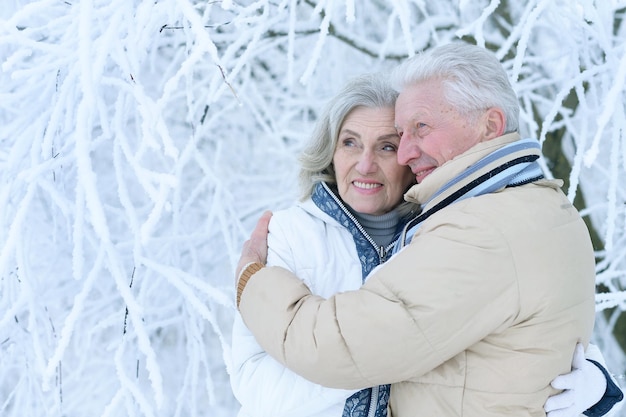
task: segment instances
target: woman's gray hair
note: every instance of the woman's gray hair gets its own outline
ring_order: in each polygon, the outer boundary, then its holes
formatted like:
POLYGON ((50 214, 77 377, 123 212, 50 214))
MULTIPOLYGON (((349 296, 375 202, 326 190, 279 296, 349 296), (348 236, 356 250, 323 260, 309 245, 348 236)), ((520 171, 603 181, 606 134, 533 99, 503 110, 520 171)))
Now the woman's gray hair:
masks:
POLYGON ((396 68, 391 75, 391 84, 396 91, 400 92, 405 88, 413 84, 433 80, 442 80, 446 100, 461 114, 470 118, 476 116, 478 112, 494 107, 501 109, 505 115, 506 122, 505 133, 509 133, 517 131, 519 127, 519 114, 520 110, 518 98, 511 86, 507 74, 502 65, 494 54, 484 48, 466 43, 457 42, 430 49, 411 58, 396 68))
MULTIPOLYGON (((389 74, 379 73, 371 73, 356 77, 349 81, 338 94, 334 96, 325 107, 316 124, 308 143, 300 155, 300 187, 302 200, 309 198, 313 192, 316 183, 324 181, 330 184, 336 184, 337 180, 333 164, 333 159, 341 126, 352 110, 358 107, 364 107, 370 109, 394 109, 398 95, 389 82, 389 74)), ((400 216, 417 210, 414 204, 403 202, 399 207, 400 216)))
MULTIPOLYGON (((337 95, 335 95, 325 107, 317 122, 311 137, 300 155, 299 159, 301 166, 299 177, 301 196, 303 200, 311 196, 317 182, 326 182, 330 184, 336 184, 336 175, 332 163, 341 126, 348 115, 357 107, 362 107, 376 109, 394 109, 398 94, 389 83, 389 74, 379 73, 372 73, 358 76, 350 80, 337 95)), ((412 206, 408 209, 401 209, 401 215, 411 211, 414 207, 412 206)))
POLYGON ((396 99, 399 94, 389 85, 387 77, 379 73, 374 73, 359 76, 349 81, 338 94, 333 97, 324 108, 318 120, 308 143, 302 152, 299 159, 301 164, 300 175, 300 184, 303 198, 308 198, 311 194, 316 183, 322 181, 330 183, 337 183, 332 162, 341 126, 348 115, 357 107, 376 108, 389 108, 394 109, 396 99))

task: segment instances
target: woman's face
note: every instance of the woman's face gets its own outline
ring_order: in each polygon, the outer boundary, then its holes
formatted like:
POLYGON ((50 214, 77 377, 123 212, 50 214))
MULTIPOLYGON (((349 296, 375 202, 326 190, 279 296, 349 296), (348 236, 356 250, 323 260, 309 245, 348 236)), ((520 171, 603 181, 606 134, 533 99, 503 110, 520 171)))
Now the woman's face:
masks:
POLYGON ((379 215, 389 212, 401 202, 404 193, 410 184, 414 182, 414 177, 409 168, 398 164, 397 153, 400 139, 394 126, 394 108, 378 108, 356 107, 346 117, 340 129, 333 160, 338 190, 341 199, 355 211, 366 214, 379 215))

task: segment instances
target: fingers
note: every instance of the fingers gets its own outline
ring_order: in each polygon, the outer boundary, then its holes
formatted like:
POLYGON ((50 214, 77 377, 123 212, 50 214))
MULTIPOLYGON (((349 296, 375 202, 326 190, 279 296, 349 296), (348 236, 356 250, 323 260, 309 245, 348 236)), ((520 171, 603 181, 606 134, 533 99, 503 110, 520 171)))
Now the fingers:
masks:
POLYGON ((577 343, 575 350, 573 359, 572 364, 572 369, 582 369, 586 362, 584 347, 581 343, 577 343))
POLYGON ((578 384, 579 380, 583 376, 581 371, 577 369, 567 374, 561 375, 556 377, 551 383, 552 387, 556 389, 565 390, 571 390, 575 388, 578 384))
POLYGON ((267 239, 269 224, 272 214, 270 211, 265 211, 259 219, 253 231, 249 240, 245 242, 242 255, 256 257, 256 259, 252 259, 252 261, 259 262, 265 264, 267 256, 267 239))
POLYGON ((270 211, 266 211, 259 219, 251 235, 250 239, 244 242, 240 258, 236 270, 235 276, 239 277, 241 271, 245 265, 251 262, 257 262, 262 264, 266 264, 268 247, 267 249, 267 237, 269 225, 272 214, 270 211))
MULTIPOLYGON (((566 374, 558 376, 550 383, 552 387, 563 391, 556 395, 549 397, 544 406, 546 412, 548 417, 567 417, 580 414, 584 410, 588 408, 585 404, 586 397, 590 389, 583 388, 586 381, 591 376, 586 376, 584 371, 588 368, 583 345, 579 343, 577 343, 572 361, 572 371, 566 374)), ((593 406, 595 398, 588 402, 593 406)))
POLYGON ((266 241, 269 227, 269 223, 271 219, 272 215, 272 211, 265 211, 259 219, 256 226, 251 235, 250 240, 253 241, 260 241, 258 240, 266 241))
POLYGON ((546 416, 549 417, 573 417, 571 416, 576 415, 578 414, 574 414, 574 412, 568 408, 564 408, 566 409, 558 409, 553 411, 547 412, 546 416))
POLYGON ((548 413, 548 416, 555 417, 561 415, 565 415, 566 410, 574 405, 575 399, 574 393, 571 391, 566 391, 549 397, 544 406, 544 410, 548 413))

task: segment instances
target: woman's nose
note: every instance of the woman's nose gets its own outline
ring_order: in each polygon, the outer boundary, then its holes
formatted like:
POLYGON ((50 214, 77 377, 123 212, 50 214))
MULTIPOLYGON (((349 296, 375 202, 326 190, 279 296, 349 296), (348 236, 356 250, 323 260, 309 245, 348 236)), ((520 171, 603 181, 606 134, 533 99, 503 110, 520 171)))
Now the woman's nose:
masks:
POLYGON ((375 158, 372 152, 366 151, 360 154, 360 156, 358 161, 356 165, 356 169, 359 173, 364 175, 366 174, 370 174, 376 171, 377 165, 375 158))

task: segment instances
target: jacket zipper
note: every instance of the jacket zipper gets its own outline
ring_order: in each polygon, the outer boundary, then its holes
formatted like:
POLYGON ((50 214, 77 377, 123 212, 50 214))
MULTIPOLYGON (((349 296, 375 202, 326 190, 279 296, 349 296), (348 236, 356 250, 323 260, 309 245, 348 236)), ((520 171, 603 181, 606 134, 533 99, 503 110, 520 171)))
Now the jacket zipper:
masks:
MULTIPOLYGON (((399 238, 390 243, 387 247, 382 245, 380 246, 374 241, 354 216, 328 187, 324 182, 322 184, 329 194, 342 210, 346 216, 350 219, 360 232, 378 253, 379 257, 379 265, 385 262, 389 252, 398 241, 399 238)), ((378 398, 380 387, 378 386, 373 386, 371 392, 369 409, 366 417, 375 417, 378 404, 378 398)))
POLYGON ((345 206, 341 200, 331 191, 325 183, 321 183, 324 187, 328 192, 328 193, 339 206, 347 217, 350 219, 360 232, 372 246, 377 252, 379 256, 379 265, 385 262, 387 256, 389 252, 395 244, 399 239, 397 239, 390 243, 387 247, 383 246, 379 246, 370 236, 354 216, 345 206))
POLYGON ((376 387, 372 387, 370 402, 369 408, 368 412, 367 417, 375 417, 376 409, 377 409, 378 401, 379 386, 374 386, 376 387))

